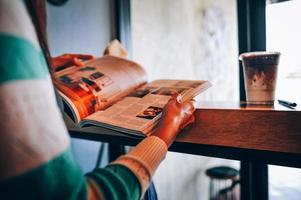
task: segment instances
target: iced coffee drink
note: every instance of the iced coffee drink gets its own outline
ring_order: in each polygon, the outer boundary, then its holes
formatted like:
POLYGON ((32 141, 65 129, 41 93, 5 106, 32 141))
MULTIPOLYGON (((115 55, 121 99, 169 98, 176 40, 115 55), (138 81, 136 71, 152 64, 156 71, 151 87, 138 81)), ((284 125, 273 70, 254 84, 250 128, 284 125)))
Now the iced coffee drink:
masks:
POLYGON ((280 54, 279 52, 250 52, 248 53, 244 53, 240 55, 240 59, 243 63, 244 79, 246 94, 247 103, 252 104, 274 104, 275 91, 277 76, 277 72, 280 54))

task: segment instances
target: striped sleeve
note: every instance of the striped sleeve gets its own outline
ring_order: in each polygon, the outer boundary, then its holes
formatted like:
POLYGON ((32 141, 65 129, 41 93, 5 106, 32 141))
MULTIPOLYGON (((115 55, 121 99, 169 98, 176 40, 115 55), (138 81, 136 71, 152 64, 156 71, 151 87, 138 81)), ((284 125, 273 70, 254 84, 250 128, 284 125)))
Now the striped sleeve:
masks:
POLYGON ((69 145, 69 138, 64 124, 56 103, 54 91, 46 63, 36 37, 35 30, 22 1, 18 0, 0 0, 0 56, 0 115, 2 116, 0 122, 1 135, 0 146, 0 180, 21 174, 35 167, 39 166, 52 159, 67 149, 69 145))
POLYGON ((154 171, 166 154, 167 148, 159 139, 151 137, 140 144, 129 154, 120 158, 115 162, 105 168, 95 170, 85 176, 74 160, 70 150, 70 139, 55 100, 54 90, 43 54, 39 45, 33 24, 24 5, 24 1, 18 0, 0 0, 0 119, 0 197, 4 199, 63 199, 70 200, 79 199, 108 200, 127 199, 131 200, 140 199, 148 184, 154 171))
POLYGON ((167 152, 167 146, 165 142, 155 136, 151 136, 145 139, 134 148, 127 154, 118 158, 117 160, 113 162, 104 169, 98 169, 92 172, 87 174, 89 184, 95 188, 97 188, 96 191, 101 191, 105 198, 104 199, 120 200, 118 199, 130 200, 139 199, 144 196, 144 194, 150 183, 153 175, 162 160, 164 159, 167 152))
POLYGON ((75 163, 69 150, 69 146, 70 140, 55 100, 54 89, 50 77, 47 66, 37 39, 34 27, 31 21, 24 4, 22 0, 0 0, 0 101, 0 131, 1 135, 0 146, 0 198, 7 199, 85 199, 87 196, 87 184, 82 172, 75 163))

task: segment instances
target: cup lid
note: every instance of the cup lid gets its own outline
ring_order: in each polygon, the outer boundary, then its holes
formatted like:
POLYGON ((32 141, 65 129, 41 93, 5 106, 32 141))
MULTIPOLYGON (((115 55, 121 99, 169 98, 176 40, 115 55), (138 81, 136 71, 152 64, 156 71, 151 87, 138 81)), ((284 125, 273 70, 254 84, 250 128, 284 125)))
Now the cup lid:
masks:
POLYGON ((281 53, 276 51, 255 51, 253 52, 247 52, 240 54, 239 59, 240 60, 241 60, 245 58, 250 59, 255 59, 259 57, 267 57, 265 58, 279 57, 281 53))

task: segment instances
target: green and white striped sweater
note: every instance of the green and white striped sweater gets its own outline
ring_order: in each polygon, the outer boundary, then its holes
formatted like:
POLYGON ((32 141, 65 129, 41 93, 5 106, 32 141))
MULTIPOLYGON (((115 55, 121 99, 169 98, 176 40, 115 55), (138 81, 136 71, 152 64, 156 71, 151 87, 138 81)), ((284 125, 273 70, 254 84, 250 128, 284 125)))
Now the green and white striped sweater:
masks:
POLYGON ((0 134, 0 199, 113 199, 140 199, 148 185, 155 170, 164 157, 167 151, 167 146, 162 140, 154 136, 145 139, 127 155, 121 157, 106 167, 84 175, 73 159, 70 149, 70 139, 57 106, 53 87, 44 57, 39 44, 36 33, 23 1, 19 0, 0 0, 0 134))

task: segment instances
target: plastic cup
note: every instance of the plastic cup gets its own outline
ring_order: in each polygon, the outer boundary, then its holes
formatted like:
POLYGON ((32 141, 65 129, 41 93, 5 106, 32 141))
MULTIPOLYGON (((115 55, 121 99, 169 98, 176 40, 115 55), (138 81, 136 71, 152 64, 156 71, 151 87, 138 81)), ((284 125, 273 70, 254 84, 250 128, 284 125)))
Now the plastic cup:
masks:
POLYGON ((270 105, 274 104, 275 93, 277 77, 278 66, 280 54, 279 52, 273 52, 262 51, 258 52, 250 52, 241 54, 238 58, 242 61, 244 74, 244 79, 246 95, 247 104, 265 104, 270 105))

